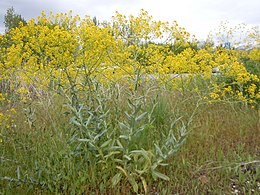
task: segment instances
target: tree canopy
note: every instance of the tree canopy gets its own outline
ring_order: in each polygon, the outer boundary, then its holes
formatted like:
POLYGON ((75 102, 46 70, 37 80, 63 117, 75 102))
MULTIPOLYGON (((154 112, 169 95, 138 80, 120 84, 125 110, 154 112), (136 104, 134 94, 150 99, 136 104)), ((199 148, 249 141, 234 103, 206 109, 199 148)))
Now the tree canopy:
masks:
POLYGON ((25 26, 26 22, 24 18, 22 18, 22 17, 20 14, 16 14, 14 8, 12 7, 10 8, 8 8, 4 18, 5 29, 6 27, 5 31, 8 32, 13 28, 18 27, 21 21, 25 26))

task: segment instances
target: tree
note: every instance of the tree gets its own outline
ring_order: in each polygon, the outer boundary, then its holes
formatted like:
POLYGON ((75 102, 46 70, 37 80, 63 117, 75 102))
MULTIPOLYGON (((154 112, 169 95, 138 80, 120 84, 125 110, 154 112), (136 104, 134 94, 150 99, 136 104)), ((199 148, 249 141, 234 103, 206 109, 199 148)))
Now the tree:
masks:
POLYGON ((22 18, 20 14, 16 14, 14 8, 12 7, 10 8, 8 8, 4 19, 5 29, 6 27, 5 31, 8 32, 13 28, 18 27, 21 21, 25 26, 26 24, 26 22, 24 18, 22 18))
POLYGON ((99 24, 99 22, 96 17, 95 15, 92 20, 93 20, 93 22, 95 25, 96 26, 100 25, 99 24))

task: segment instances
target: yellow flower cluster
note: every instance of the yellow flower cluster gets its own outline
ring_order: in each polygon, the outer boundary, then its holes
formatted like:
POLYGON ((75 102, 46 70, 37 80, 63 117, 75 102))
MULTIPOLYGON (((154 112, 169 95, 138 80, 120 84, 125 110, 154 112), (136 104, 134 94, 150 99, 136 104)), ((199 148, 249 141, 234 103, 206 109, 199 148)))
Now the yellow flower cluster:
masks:
MULTIPOLYGON (((140 82, 140 78, 159 80, 163 84, 170 84, 176 88, 180 87, 179 82, 184 86, 193 85, 193 78, 199 76, 210 83, 208 96, 215 100, 230 95, 244 101, 259 101, 259 76, 248 73, 240 58, 240 54, 254 60, 259 60, 259 49, 254 49, 248 53, 221 47, 214 48, 209 46, 200 49, 196 48, 196 40, 183 28, 175 21, 171 24, 166 22, 156 21, 146 11, 142 10, 139 15, 127 17, 119 13, 114 16, 111 22, 97 24, 88 16, 81 20, 79 16, 72 16, 72 13, 64 14, 56 14, 50 13, 48 17, 44 12, 36 19, 32 19, 25 25, 14 29, 7 35, 0 36, 0 78, 10 80, 13 86, 21 86, 15 88, 19 94, 29 94, 26 86, 33 84, 36 89, 47 90, 51 82, 63 87, 75 87, 79 90, 87 90, 87 82, 90 77, 104 84, 123 81, 132 82, 140 82), (222 76, 212 76, 212 69, 216 68, 222 76), (8 41, 13 44, 7 47, 1 46, 8 41)), ((191 90, 198 92, 199 87, 190 87, 191 90)))
POLYGON ((260 50, 256 48, 254 48, 254 49, 250 51, 248 57, 253 60, 260 61, 260 50))

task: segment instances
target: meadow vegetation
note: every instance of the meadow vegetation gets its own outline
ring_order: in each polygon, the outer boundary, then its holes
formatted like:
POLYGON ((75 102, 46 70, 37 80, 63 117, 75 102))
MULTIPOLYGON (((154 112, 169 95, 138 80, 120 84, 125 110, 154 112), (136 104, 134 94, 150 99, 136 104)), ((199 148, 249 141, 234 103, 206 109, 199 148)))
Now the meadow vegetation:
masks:
POLYGON ((0 169, 0 194, 133 194, 251 194, 260 193, 260 114, 259 110, 260 94, 260 71, 259 28, 245 28, 243 39, 237 40, 237 34, 241 27, 230 30, 223 26, 213 38, 218 37, 214 47, 213 39, 201 44, 175 21, 171 23, 156 21, 143 9, 139 15, 127 17, 117 12, 110 22, 100 22, 89 17, 81 18, 70 13, 52 14, 43 13, 36 19, 23 23, 0 36, 0 169), (244 43, 245 49, 240 50, 235 47, 244 43))

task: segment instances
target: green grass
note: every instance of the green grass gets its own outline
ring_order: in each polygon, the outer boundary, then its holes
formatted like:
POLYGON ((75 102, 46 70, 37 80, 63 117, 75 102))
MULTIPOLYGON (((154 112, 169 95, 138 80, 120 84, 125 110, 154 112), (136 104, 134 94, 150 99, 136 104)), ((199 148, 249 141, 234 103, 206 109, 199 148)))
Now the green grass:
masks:
MULTIPOLYGON (((24 103, 17 101, 12 103, 17 110, 10 123, 10 128, 1 127, 1 137, 0 150, 1 154, 0 177, 0 194, 127 194, 136 192, 141 193, 158 194, 230 194, 236 190, 245 194, 255 194, 260 193, 260 161, 260 131, 257 126, 259 120, 258 111, 235 103, 216 102, 211 104, 204 103, 198 96, 188 93, 184 96, 174 91, 161 90, 155 89, 151 90, 141 89, 133 94, 122 88, 111 88, 96 89, 95 95, 83 94, 79 101, 82 106, 82 110, 63 106, 69 101, 63 97, 55 95, 49 95, 24 103), (140 170, 150 166, 149 161, 154 162, 160 158, 153 149, 156 142, 162 149, 172 129, 176 139, 181 138, 180 131, 181 127, 187 127, 188 132, 185 143, 174 153, 165 160, 168 166, 158 166, 157 170, 169 177, 168 182, 159 178, 155 179, 150 169, 138 175, 136 169, 140 170), (113 188, 113 178, 117 173, 121 179, 113 188), (107 130, 104 135, 94 138, 97 134, 97 128, 101 132, 107 130), (113 149, 113 146, 118 146, 119 139, 124 149, 113 149), (129 175, 124 175, 121 170, 116 167, 120 165, 129 175), (89 138, 94 146, 90 147, 90 143, 80 139, 89 138), (89 118, 88 131, 83 127, 89 118), (111 138, 105 147, 101 145, 111 138), (132 160, 127 160, 125 155, 129 155, 132 160), (131 134, 128 138, 118 138, 122 136, 127 136, 131 134), (81 116, 84 122, 79 122, 81 116), (94 129, 93 134, 87 135, 94 129), (127 129, 128 124, 132 130, 127 129), (177 122, 172 124, 178 118, 177 122)), ((167 152, 169 147, 162 150, 167 152)))
POLYGON ((233 108, 228 105, 225 105, 217 103, 219 104, 205 106, 201 108, 200 112, 194 122, 194 128, 189 136, 186 144, 171 162, 173 163, 169 171, 172 176, 171 189, 173 193, 196 194, 206 193, 215 194, 230 194, 231 186, 234 182, 241 192, 245 189, 248 195, 252 189, 259 193, 259 188, 256 181, 260 179, 259 170, 259 160, 254 166, 258 165, 258 175, 255 174, 243 173, 251 175, 248 179, 252 184, 248 188, 245 183, 241 183, 238 177, 240 173, 243 174, 240 168, 243 163, 259 159, 260 156, 259 151, 260 147, 259 142, 260 135, 256 125, 257 123, 257 113, 252 110, 233 110, 233 108), (250 178, 251 176, 255 178, 250 178))

